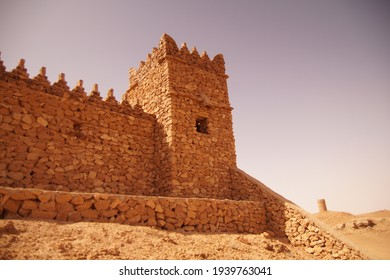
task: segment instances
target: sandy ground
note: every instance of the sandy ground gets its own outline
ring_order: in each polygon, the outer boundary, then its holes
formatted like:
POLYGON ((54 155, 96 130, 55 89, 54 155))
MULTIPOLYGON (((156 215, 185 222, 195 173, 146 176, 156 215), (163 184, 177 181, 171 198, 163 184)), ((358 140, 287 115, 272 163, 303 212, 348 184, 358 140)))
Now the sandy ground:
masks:
POLYGON ((0 259, 310 259, 312 256, 293 247, 282 240, 271 239, 267 234, 256 235, 252 234, 186 234, 175 232, 170 232, 153 228, 103 223, 90 223, 86 222, 72 223, 65 223, 38 221, 14 220, 0 220, 0 259))
POLYGON ((313 215, 334 228, 339 232, 369 255, 370 258, 375 259, 383 259, 390 260, 390 210, 383 210, 376 212, 358 215, 353 215, 349 213, 341 212, 334 212, 330 211, 313 215), (366 221, 371 221, 374 225, 365 226, 370 223, 366 221), (353 224, 358 226, 360 222, 363 226, 359 228, 353 224))
MULTIPOLYGON (((258 235, 250 234, 187 234, 176 232, 172 232, 146 227, 138 227, 116 224, 80 222, 76 223, 62 223, 50 221, 41 221, 2 219, 0 223, 0 259, 130 259, 272 259, 313 259, 312 255, 307 254, 304 250, 292 246, 285 240, 272 238, 266 233, 258 235)), ((336 227, 345 222, 345 228, 337 230, 342 233, 359 247, 364 248, 366 252, 370 252, 371 256, 378 259, 390 259, 390 211, 382 211, 369 214, 355 216, 347 213, 333 212, 322 213, 314 215, 331 226, 336 227), (366 220, 371 219, 376 225, 357 229, 348 227, 353 220, 366 220)))

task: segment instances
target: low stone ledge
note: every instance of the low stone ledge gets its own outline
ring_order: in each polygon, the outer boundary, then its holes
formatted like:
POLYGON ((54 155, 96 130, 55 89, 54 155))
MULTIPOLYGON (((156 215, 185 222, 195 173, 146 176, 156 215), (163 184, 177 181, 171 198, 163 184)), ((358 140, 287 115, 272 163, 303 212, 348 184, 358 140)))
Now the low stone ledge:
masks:
POLYGON ((16 188, 0 187, 0 204, 3 209, 3 217, 57 220, 73 222, 83 221, 104 222, 110 222, 133 225, 151 226, 168 230, 175 230, 189 232, 227 232, 260 233, 266 231, 265 210, 262 202, 248 201, 217 200, 213 199, 156 197, 107 194, 74 193, 68 192, 16 188))

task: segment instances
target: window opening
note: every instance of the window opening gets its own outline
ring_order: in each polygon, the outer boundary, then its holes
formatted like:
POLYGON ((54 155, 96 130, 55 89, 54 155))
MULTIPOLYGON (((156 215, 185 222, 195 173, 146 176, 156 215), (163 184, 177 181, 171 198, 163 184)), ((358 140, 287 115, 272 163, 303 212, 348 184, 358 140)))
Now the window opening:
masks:
POLYGON ((208 134, 208 119, 204 117, 200 117, 196 119, 196 131, 200 133, 207 134, 208 134))

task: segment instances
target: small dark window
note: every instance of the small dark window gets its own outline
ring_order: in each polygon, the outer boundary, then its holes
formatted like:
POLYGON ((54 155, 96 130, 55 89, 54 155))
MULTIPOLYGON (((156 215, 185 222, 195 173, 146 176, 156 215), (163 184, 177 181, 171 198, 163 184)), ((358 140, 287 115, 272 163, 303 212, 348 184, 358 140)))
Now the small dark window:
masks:
POLYGON ((84 135, 83 134, 81 130, 81 124, 76 122, 74 123, 73 124, 73 130, 74 128, 73 135, 77 138, 81 138, 79 139, 83 138, 84 135))
POLYGON ((208 134, 208 119, 203 117, 200 117, 196 119, 196 131, 200 133, 207 134, 208 134))

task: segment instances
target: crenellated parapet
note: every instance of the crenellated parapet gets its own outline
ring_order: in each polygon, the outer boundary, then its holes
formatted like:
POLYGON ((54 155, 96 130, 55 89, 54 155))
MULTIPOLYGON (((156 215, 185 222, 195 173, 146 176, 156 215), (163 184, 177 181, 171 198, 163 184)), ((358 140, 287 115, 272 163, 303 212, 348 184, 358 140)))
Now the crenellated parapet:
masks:
POLYGON ((49 81, 46 75, 46 67, 41 67, 39 74, 33 78, 34 83, 37 87, 37 89, 44 90, 48 90, 50 87, 51 86, 49 81))
POLYGON ((70 89, 65 79, 65 75, 64 73, 60 73, 58 76, 58 78, 57 82, 54 83, 51 88, 52 88, 52 93, 59 96, 63 96, 64 91, 65 92, 69 92, 70 89))
POLYGON ((86 96, 86 94, 85 90, 83 86, 83 80, 79 80, 76 85, 72 90, 72 92, 81 96, 86 96))
POLYGON ((219 75, 226 76, 225 71, 225 62, 222 54, 217 54, 212 60, 204 50, 200 55, 198 51, 194 46, 190 51, 185 43, 182 44, 181 48, 178 47, 174 39, 167 34, 163 34, 160 40, 158 48, 153 48, 152 53, 148 53, 146 60, 140 62, 138 69, 131 68, 129 72, 130 80, 130 88, 139 81, 138 80, 142 79, 143 73, 145 73, 157 63, 161 63, 165 60, 173 60, 181 62, 189 66, 194 67, 219 75))
POLYGON ((225 73, 225 63, 222 54, 218 54, 211 60, 205 51, 203 51, 201 56, 195 46, 190 52, 186 44, 187 43, 183 43, 180 49, 178 47, 176 43, 173 38, 166 34, 162 34, 164 35, 161 37, 158 50, 162 56, 162 58, 166 57, 168 58, 177 59, 191 66, 197 67, 205 70, 211 72, 222 75, 226 74, 225 73))
POLYGON ((12 70, 11 75, 12 75, 16 78, 18 78, 24 80, 28 79, 29 77, 29 75, 26 68, 25 67, 25 59, 20 59, 19 63, 16 68, 12 70))
POLYGON ((111 88, 108 92, 106 97, 102 97, 98 88, 98 84, 94 84, 90 93, 87 94, 83 85, 83 80, 79 80, 73 89, 70 89, 65 77, 65 73, 60 73, 56 82, 52 83, 48 80, 46 73, 46 67, 41 67, 40 71, 35 77, 31 78, 25 65, 25 59, 21 59, 15 69, 7 72, 1 57, 1 51, 0 54, 0 82, 6 82, 2 85, 9 85, 6 87, 21 87, 23 86, 46 94, 56 96, 61 98, 64 100, 74 100, 97 107, 124 114, 131 115, 143 115, 146 117, 153 117, 144 112, 139 108, 134 108, 127 102, 118 102, 115 98, 113 89, 111 88))

